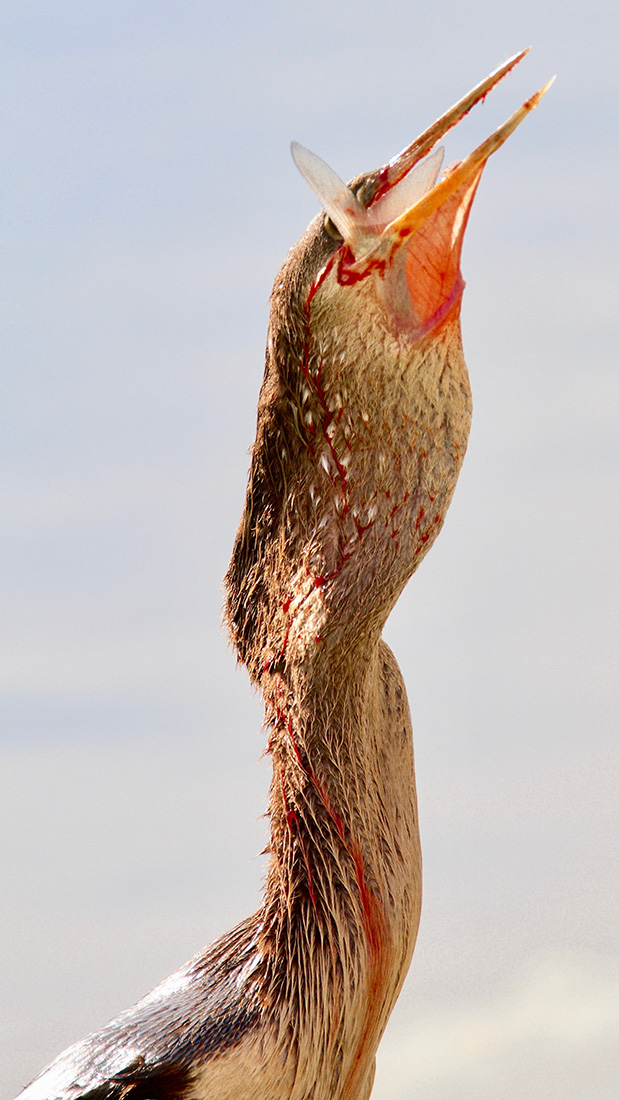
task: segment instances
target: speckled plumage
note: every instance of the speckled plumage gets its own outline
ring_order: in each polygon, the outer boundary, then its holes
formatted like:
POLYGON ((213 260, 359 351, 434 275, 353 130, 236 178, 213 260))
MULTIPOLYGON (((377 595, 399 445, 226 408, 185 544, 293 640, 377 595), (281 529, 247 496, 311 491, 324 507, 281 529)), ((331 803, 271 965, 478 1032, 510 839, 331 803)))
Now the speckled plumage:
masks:
MULTIPOLYGON (((263 696, 273 774, 270 795, 270 859, 263 903, 255 915, 208 948, 131 1009, 59 1057, 21 1094, 24 1100, 366 1100, 372 1088, 376 1049, 410 964, 418 928, 421 899, 421 865, 410 716, 402 674, 380 635, 390 610, 442 526, 464 456, 471 419, 471 397, 460 337, 460 248, 470 206, 486 159, 537 101, 534 97, 509 123, 395 221, 348 242, 321 213, 285 260, 273 289, 267 353, 245 508, 226 579, 228 624, 238 655, 263 696)), ((360 177, 350 185, 365 212, 404 176, 441 136, 517 62, 504 65, 383 170, 360 177)))

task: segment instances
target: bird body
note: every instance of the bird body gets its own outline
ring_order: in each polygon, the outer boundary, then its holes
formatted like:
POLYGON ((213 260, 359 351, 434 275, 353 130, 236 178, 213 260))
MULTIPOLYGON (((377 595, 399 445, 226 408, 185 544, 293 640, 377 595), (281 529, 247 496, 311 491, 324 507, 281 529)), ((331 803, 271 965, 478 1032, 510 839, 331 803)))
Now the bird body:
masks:
POLYGON ((257 913, 195 958, 131 1009, 57 1059, 22 1093, 22 1100, 255 1100, 365 1100, 372 1088, 376 1050, 412 958, 421 906, 421 864, 410 715, 402 675, 380 633, 395 602, 442 527, 466 449, 471 417, 471 396, 460 336, 460 247, 471 203, 486 159, 537 102, 540 92, 484 145, 436 183, 439 161, 427 155, 440 137, 520 59, 520 55, 502 66, 385 168, 345 185, 317 158, 296 146, 294 157, 326 206, 285 260, 273 289, 266 361, 245 507, 226 580, 226 611, 232 642, 263 696, 273 772, 269 804, 271 834, 265 896, 257 913))

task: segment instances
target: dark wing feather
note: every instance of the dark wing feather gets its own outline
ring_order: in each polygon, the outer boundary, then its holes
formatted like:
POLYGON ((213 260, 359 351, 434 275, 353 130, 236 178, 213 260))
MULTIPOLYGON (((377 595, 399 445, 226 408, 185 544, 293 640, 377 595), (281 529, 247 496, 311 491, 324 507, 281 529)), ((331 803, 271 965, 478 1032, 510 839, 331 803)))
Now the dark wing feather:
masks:
POLYGON ((188 963, 130 1009, 59 1056, 20 1094, 20 1100, 187 1100, 192 1096, 191 1085, 194 1075, 209 1059, 235 1046, 259 1024, 260 1006, 248 980, 259 962, 256 944, 256 919, 249 919, 188 963))
POLYGON ((86 1092, 81 1094, 82 1100, 181 1100, 189 1095, 193 1076, 186 1068, 179 1065, 171 1065, 155 1068, 147 1066, 143 1058, 139 1058, 125 1070, 110 1078, 104 1083, 86 1092))

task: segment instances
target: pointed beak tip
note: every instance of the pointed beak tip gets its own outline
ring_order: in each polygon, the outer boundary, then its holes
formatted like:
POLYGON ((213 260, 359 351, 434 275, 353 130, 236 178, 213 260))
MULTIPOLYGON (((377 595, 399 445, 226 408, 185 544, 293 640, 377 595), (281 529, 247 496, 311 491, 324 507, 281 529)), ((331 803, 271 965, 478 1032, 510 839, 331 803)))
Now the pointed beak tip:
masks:
POLYGON ((399 190, 399 198, 414 199, 405 210, 397 213, 385 198, 396 191, 406 177, 412 180, 422 161, 429 165, 440 150, 429 155, 440 139, 498 84, 531 49, 527 47, 506 61, 449 110, 378 173, 382 183, 368 208, 362 206, 344 182, 323 160, 295 140, 290 143, 291 154, 297 168, 304 177, 359 262, 375 251, 375 246, 388 236, 393 245, 408 236, 457 190, 477 184, 484 166, 492 153, 499 148, 527 115, 535 108, 554 81, 554 77, 532 96, 500 127, 466 158, 437 181, 438 171, 428 186, 419 188, 414 197, 411 188, 399 190), (378 216, 379 206, 384 217, 384 225, 378 216))
POLYGON ((539 91, 540 99, 549 89, 554 83, 557 78, 557 74, 554 74, 539 91))

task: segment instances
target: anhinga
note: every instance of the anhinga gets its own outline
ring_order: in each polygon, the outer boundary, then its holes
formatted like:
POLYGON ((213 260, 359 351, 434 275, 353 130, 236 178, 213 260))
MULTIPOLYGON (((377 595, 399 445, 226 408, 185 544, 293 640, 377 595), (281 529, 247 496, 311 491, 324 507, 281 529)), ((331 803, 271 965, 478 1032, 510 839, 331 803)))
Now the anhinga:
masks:
POLYGON ((399 594, 441 529, 467 445, 472 403, 458 324, 463 286, 459 260, 467 216, 486 161, 539 101, 543 88, 465 160, 440 174, 441 151, 432 152, 438 141, 522 58, 524 52, 507 61, 385 167, 356 178, 348 187, 318 158, 295 144, 292 155, 325 207, 286 258, 274 284, 266 358, 246 501, 226 579, 228 624, 239 658, 264 697, 273 776, 270 791, 270 857, 264 897, 259 911, 197 956, 128 1011, 57 1058, 22 1094, 22 1100, 362 1100, 371 1092, 377 1047, 412 958, 420 914, 421 872, 411 725, 404 682, 381 632, 399 594))

